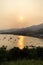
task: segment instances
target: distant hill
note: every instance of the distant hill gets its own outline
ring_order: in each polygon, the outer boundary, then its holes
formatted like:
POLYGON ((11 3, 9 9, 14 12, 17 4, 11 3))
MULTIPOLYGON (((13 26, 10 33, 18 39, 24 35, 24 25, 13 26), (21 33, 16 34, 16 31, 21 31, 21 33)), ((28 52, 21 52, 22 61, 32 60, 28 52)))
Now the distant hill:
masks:
POLYGON ((35 31, 40 29, 43 28, 43 22, 42 24, 36 25, 34 25, 30 27, 28 27, 30 30, 35 31))
POLYGON ((42 28, 38 30, 37 33, 38 34, 43 34, 43 28, 42 28))
POLYGON ((38 34, 43 34, 43 24, 39 24, 41 25, 34 25, 29 27, 18 29, 12 29, 4 30, 0 30, 0 34, 12 34, 19 35, 32 36, 38 36, 38 34))

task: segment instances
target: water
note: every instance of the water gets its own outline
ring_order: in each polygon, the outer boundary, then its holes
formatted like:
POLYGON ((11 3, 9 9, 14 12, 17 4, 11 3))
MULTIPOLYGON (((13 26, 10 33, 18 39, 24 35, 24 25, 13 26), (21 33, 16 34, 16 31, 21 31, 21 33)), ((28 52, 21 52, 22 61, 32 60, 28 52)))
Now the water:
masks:
POLYGON ((4 45, 8 47, 6 48, 9 49, 15 46, 15 47, 19 47, 20 49, 24 48, 24 46, 34 47, 35 45, 35 47, 40 46, 42 46, 43 48, 43 39, 42 39, 31 37, 27 36, 29 37, 25 36, 12 35, 8 34, 10 35, 6 34, 0 34, 0 47, 4 45))

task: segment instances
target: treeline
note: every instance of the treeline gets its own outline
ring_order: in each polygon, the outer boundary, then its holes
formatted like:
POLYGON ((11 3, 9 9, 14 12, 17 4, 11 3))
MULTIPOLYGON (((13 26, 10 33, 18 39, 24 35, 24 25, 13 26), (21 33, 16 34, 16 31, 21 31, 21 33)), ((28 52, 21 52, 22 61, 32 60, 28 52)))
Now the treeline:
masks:
POLYGON ((31 49, 27 47, 25 47, 25 48, 21 50, 17 47, 15 47, 9 50, 6 50, 7 47, 2 46, 0 49, 0 63, 4 61, 9 61, 13 60, 17 61, 15 60, 26 59, 36 59, 37 60, 38 59, 43 60, 43 48, 41 47, 31 48, 31 49))

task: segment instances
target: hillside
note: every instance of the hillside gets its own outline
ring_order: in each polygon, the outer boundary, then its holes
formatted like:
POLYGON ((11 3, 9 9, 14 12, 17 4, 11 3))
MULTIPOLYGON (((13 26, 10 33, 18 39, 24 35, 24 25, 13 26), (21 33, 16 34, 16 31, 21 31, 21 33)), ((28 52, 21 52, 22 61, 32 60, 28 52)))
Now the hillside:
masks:
POLYGON ((41 24, 39 25, 33 26, 24 28, 18 29, 12 29, 4 30, 0 30, 0 34, 11 34, 20 35, 29 36, 40 37, 40 36, 43 37, 43 24, 41 24))

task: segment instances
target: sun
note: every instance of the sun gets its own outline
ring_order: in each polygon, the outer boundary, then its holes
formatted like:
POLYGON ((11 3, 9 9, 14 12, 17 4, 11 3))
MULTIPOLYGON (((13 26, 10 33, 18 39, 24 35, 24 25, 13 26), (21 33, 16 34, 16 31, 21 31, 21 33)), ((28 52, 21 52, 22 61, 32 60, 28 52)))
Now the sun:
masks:
POLYGON ((21 16, 18 18, 22 21, 24 18, 25 17, 21 16))
POLYGON ((20 22, 24 22, 24 16, 18 16, 17 21, 20 22))

